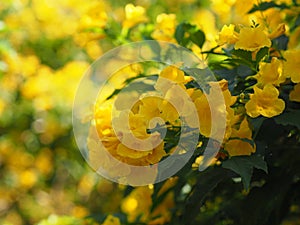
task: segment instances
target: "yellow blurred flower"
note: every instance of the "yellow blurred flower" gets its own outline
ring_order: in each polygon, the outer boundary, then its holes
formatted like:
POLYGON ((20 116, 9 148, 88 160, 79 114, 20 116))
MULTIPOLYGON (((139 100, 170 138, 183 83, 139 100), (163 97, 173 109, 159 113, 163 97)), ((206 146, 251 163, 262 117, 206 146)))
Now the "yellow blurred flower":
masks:
POLYGON ((191 22, 193 24, 194 24, 205 33, 205 41, 201 49, 200 48, 199 46, 195 45, 192 46, 192 51, 201 59, 205 59, 206 55, 201 53, 203 51, 207 51, 209 50, 217 45, 216 38, 217 33, 218 35, 218 30, 216 25, 217 23, 215 14, 210 10, 209 9, 205 9, 201 6, 195 13, 191 22))
POLYGON ((300 49, 300 41, 299 43, 300 35, 300 27, 297 27, 289 36, 288 49, 300 49))
POLYGON ((25 188, 31 188, 37 181, 37 174, 35 170, 33 169, 28 169, 24 171, 23 171, 19 174, 20 178, 19 177, 20 181, 20 185, 25 188))
POLYGON ((283 75, 282 70, 282 61, 278 59, 275 57, 273 57, 270 63, 264 62, 260 62, 259 65, 259 73, 254 76, 253 77, 258 80, 256 81, 263 86, 267 84, 272 84, 276 86, 278 86, 286 80, 286 77, 283 75))
POLYGON ((285 60, 283 64, 283 73, 286 77, 291 78, 292 82, 297 83, 299 83, 300 81, 300 49, 296 50, 288 50, 283 53, 285 60))
POLYGON ((162 13, 164 14, 159 14, 156 19, 156 22, 155 29, 152 34, 152 37, 157 40, 172 42, 176 41, 175 40, 174 38, 174 34, 176 27, 177 22, 176 19, 176 15, 174 14, 168 14, 162 13))
POLYGON ((145 222, 149 219, 150 213, 150 208, 152 204, 152 201, 151 196, 153 192, 153 189, 151 189, 147 186, 136 187, 126 198, 124 198, 121 204, 121 210, 125 213, 127 214, 129 223, 130 222, 134 222, 136 218, 140 216, 140 220, 141 222, 145 222))
POLYGON ((35 166, 39 171, 40 173, 44 175, 48 175, 53 169, 54 164, 53 159, 52 151, 49 149, 41 149, 41 152, 36 156, 35 161, 35 166))
POLYGON ((240 140, 243 139, 247 139, 248 141, 252 141, 252 131, 249 126, 248 122, 246 118, 244 118, 244 119, 241 123, 239 129, 232 128, 231 138, 224 145, 224 149, 228 152, 230 156, 246 155, 250 155, 250 154, 255 152, 256 149, 253 141, 253 145, 245 140, 240 140))
POLYGON ((126 28, 131 28, 136 25, 140 23, 146 22, 148 19, 145 14, 146 12, 145 8, 144 8, 141 6, 135 6, 132 4, 127 4, 125 7, 125 19, 123 23, 123 27, 126 28))
POLYGON ((268 37, 263 27, 261 25, 257 27, 245 27, 241 28, 239 35, 239 39, 235 44, 235 49, 240 49, 250 51, 256 51, 264 47, 270 47, 271 45, 271 41, 268 37))
POLYGON ((111 215, 108 215, 105 220, 102 224, 103 225, 121 225, 120 221, 118 217, 115 217, 111 215))
POLYGON ((249 116, 254 118, 259 116, 260 115, 270 118, 278 115, 282 113, 285 107, 285 103, 282 99, 278 99, 279 93, 278 89, 271 84, 266 84, 263 89, 261 89, 256 86, 254 86, 254 94, 250 94, 250 100, 245 104, 246 111, 249 116))
POLYGON ((1 115, 4 111, 6 106, 6 102, 1 98, 0 99, 0 117, 1 115))
POLYGON ((89 8, 85 14, 80 18, 79 25, 79 29, 81 30, 95 28, 102 28, 106 26, 108 18, 106 11, 106 6, 104 3, 104 1, 99 1, 92 4, 90 4, 89 8))
POLYGON ((135 188, 126 198, 124 198, 121 204, 121 210, 127 214, 129 222, 133 222, 140 217, 140 221, 146 223, 150 225, 162 225, 170 221, 171 215, 171 211, 174 206, 174 194, 172 191, 168 191, 176 184, 177 178, 171 178, 166 181, 161 189, 158 194, 158 196, 162 196, 166 194, 165 196, 158 206, 155 207, 153 211, 151 211, 152 201, 151 195, 153 194, 153 187, 151 188, 148 186, 143 186, 135 188))
POLYGON ((289 99, 292 101, 300 102, 300 83, 299 83, 295 85, 293 90, 290 92, 289 99))
POLYGON ((78 206, 74 206, 72 209, 72 212, 71 212, 74 217, 79 218, 83 218, 87 216, 88 216, 89 212, 88 209, 82 206, 76 205, 78 206))
POLYGON ((228 44, 233 44, 237 42, 238 40, 238 33, 234 31, 235 27, 235 25, 231 24, 229 26, 225 25, 222 28, 219 34, 219 41, 218 39, 219 45, 228 44))
POLYGON ((85 174, 87 175, 83 175, 80 180, 78 186, 78 193, 83 196, 88 196, 92 190, 93 186, 94 188, 95 181, 94 174, 85 174))
POLYGON ((228 21, 232 13, 232 11, 231 13, 233 6, 236 1, 237 0, 211 0, 212 5, 211 6, 214 12, 217 13, 220 18, 222 22, 223 23, 229 22, 228 21))

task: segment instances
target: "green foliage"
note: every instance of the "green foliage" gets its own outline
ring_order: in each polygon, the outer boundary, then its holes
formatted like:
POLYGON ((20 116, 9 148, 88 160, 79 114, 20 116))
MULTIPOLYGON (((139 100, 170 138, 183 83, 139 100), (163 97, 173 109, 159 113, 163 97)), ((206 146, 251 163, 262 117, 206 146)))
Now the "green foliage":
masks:
POLYGON ((242 179, 245 190, 249 190, 250 186, 250 183, 253 171, 254 168, 264 170, 267 174, 267 165, 265 161, 264 161, 262 157, 256 155, 253 155, 249 156, 236 156, 229 159, 223 162, 222 167, 228 169, 229 169, 240 175, 242 179))
POLYGON ((285 9, 289 8, 285 3, 279 4, 276 3, 272 1, 270 2, 260 2, 259 4, 255 4, 251 10, 250 9, 248 13, 253 13, 257 11, 264 11, 268 9, 273 8, 285 9))
POLYGON ((179 44, 185 47, 188 47, 188 45, 191 41, 192 42, 201 48, 202 48, 203 45, 205 41, 205 36, 204 32, 199 29, 194 25, 192 25, 188 23, 181 23, 176 27, 175 36, 176 39, 179 44))

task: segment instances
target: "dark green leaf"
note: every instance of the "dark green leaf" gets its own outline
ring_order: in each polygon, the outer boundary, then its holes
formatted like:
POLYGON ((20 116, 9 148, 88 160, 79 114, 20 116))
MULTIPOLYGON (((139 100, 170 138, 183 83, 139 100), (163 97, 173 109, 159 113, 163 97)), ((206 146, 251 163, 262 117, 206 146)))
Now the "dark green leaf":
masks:
POLYGON ((191 41, 197 45, 201 48, 203 45, 205 41, 205 36, 204 32, 200 30, 194 25, 192 25, 188 23, 181 23, 176 27, 175 34, 175 38, 180 45, 185 46, 191 41))
POLYGON ((248 190, 250 186, 250 183, 253 171, 253 168, 261 169, 267 173, 267 166, 266 162, 262 159, 262 157, 256 155, 252 155, 250 156, 238 156, 232 157, 228 160, 223 162, 222 167, 223 165, 223 168, 229 169, 240 175, 242 179, 243 183, 245 189, 248 190))
POLYGON ((289 125, 296 126, 299 130, 300 128, 300 112, 298 111, 294 111, 292 112, 287 112, 280 115, 276 117, 274 117, 275 122, 278 124, 285 125, 283 126, 289 125))
POLYGON ((276 48, 278 50, 287 50, 288 43, 289 41, 289 37, 284 34, 272 40, 272 47, 276 48))
POLYGON ((249 121, 252 126, 253 130, 254 130, 255 134, 258 133, 263 123, 266 119, 267 118, 260 116, 262 117, 253 118, 249 118, 249 121))
POLYGON ((289 7, 287 5, 283 3, 284 4, 277 4, 274 2, 261 2, 261 3, 257 5, 255 4, 252 9, 248 12, 248 14, 253 13, 257 11, 264 11, 271 8, 276 8, 285 9, 289 7))
POLYGON ((237 73, 239 76, 244 78, 245 77, 249 77, 247 76, 253 75, 253 71, 252 70, 249 66, 245 65, 241 65, 237 67, 237 73))
POLYGON ((294 25, 290 28, 290 32, 291 31, 295 30, 299 25, 300 27, 300 16, 299 14, 296 18, 294 25))
POLYGON ((192 42, 199 46, 201 49, 205 41, 205 35, 203 31, 199 30, 198 30, 194 33, 192 33, 190 37, 192 42))
POLYGON ((233 51, 231 53, 236 56, 240 58, 244 59, 250 62, 252 61, 252 52, 239 49, 235 50, 231 50, 233 51))
POLYGON ((256 62, 258 63, 266 56, 268 56, 269 52, 269 48, 267 47, 263 47, 265 48, 262 48, 257 52, 256 57, 256 62))
POLYGON ((180 218, 181 223, 179 224, 186 224, 187 220, 190 224, 195 220, 197 214, 199 213, 200 207, 201 207, 206 196, 208 194, 221 182, 227 178, 227 172, 221 168, 217 167, 215 168, 210 168, 207 170, 203 172, 199 173, 198 177, 197 178, 197 182, 194 189, 189 196, 186 201, 186 203, 183 210, 182 215, 180 218))
POLYGON ((184 36, 185 33, 184 24, 182 23, 180 24, 176 27, 175 36, 176 41, 180 44, 182 43, 184 36))

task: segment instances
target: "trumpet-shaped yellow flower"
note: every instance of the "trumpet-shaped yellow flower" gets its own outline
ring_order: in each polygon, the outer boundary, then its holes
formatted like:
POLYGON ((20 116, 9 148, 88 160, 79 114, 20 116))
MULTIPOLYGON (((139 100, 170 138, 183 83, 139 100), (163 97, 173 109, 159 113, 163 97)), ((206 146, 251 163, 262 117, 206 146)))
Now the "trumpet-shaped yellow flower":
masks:
POLYGON ((235 27, 235 25, 231 24, 229 26, 225 25, 222 28, 219 34, 219 45, 228 44, 233 44, 237 42, 238 40, 238 33, 234 31, 235 27))
POLYGON ((256 78, 259 84, 264 85, 268 84, 272 84, 276 86, 278 86, 286 80, 286 77, 283 75, 282 70, 282 61, 277 59, 278 58, 273 57, 270 63, 264 62, 260 62, 259 66, 259 70, 258 74, 253 77, 256 78))
POLYGON ((123 22, 123 26, 126 28, 130 28, 140 23, 146 22, 148 20, 145 14, 146 12, 145 8, 144 8, 140 6, 135 6, 132 4, 127 4, 125 7, 125 21, 123 22))
POLYGON ((239 129, 237 129, 233 128, 232 130, 231 139, 230 139, 225 143, 224 148, 229 154, 231 156, 246 155, 250 155, 250 154, 255 152, 256 149, 254 143, 253 144, 249 143, 252 139, 252 131, 249 127, 248 121, 245 117, 244 119, 241 123, 239 129), (243 139, 248 139, 246 140, 241 140, 243 139), (248 140, 249 142, 246 141, 248 140))
POLYGON ((254 88, 254 94, 251 94, 250 99, 245 105, 246 111, 248 115, 254 118, 259 116, 260 115, 270 118, 278 115, 282 113, 285 107, 285 103, 282 99, 278 99, 279 93, 278 89, 271 84, 266 84, 263 89, 261 89, 256 86, 254 88))
POLYGON ((228 81, 222 80, 218 82, 210 82, 211 89, 209 95, 202 94, 194 100, 197 109, 200 127, 200 133, 206 137, 210 137, 214 135, 220 131, 218 130, 226 129, 226 133, 230 135, 230 122, 231 118, 234 114, 233 109, 229 106, 233 105, 236 100, 236 98, 231 95, 228 89, 228 81), (226 119, 226 127, 218 127, 218 129, 212 130, 212 110, 214 110, 217 114, 221 121, 226 119), (223 91, 219 94, 219 90, 223 91), (224 100, 221 99, 223 96, 224 100), (207 100, 210 99, 210 102, 207 100))
POLYGON ((293 83, 299 83, 300 81, 300 50, 298 49, 296 50, 289 50, 285 52, 284 53, 284 57, 286 61, 284 61, 283 66, 283 72, 286 77, 290 77, 293 83))
POLYGON ((300 102, 300 83, 299 83, 294 86, 294 90, 291 91, 289 97, 291 101, 293 101, 300 102))
POLYGON ((239 35, 239 39, 236 43, 235 45, 235 49, 240 49, 250 51, 256 51, 264 47, 270 47, 271 45, 271 40, 269 39, 262 26, 257 26, 259 27, 245 27, 241 29, 239 35))

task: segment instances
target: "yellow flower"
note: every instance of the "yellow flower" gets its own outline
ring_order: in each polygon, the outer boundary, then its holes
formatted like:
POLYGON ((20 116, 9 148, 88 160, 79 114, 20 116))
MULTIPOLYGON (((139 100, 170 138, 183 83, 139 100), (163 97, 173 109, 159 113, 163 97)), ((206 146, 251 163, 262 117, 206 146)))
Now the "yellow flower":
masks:
POLYGON ((128 217, 128 222, 134 222, 138 217, 140 222, 146 223, 150 225, 161 225, 166 223, 170 221, 171 217, 171 210, 174 206, 174 192, 170 191, 171 187, 172 189, 178 180, 175 178, 169 178, 164 184, 158 193, 158 197, 163 197, 159 205, 156 206, 152 212, 151 207, 153 203, 151 197, 153 193, 153 187, 145 186, 138 187, 133 190, 126 198, 124 198, 121 204, 121 208, 122 212, 126 213, 128 217))
MULTIPOLYGON (((111 159, 104 156, 104 148, 116 159, 129 165, 142 166, 152 165, 158 163, 162 157, 166 155, 164 148, 164 143, 157 131, 150 134, 146 131, 150 126, 155 127, 157 124, 150 124, 156 122, 153 118, 165 115, 165 120, 169 122, 168 116, 165 111, 169 110, 173 107, 167 105, 167 106, 162 104, 162 100, 158 101, 156 97, 148 97, 137 102, 133 108, 138 110, 134 112, 130 110, 123 110, 115 115, 112 115, 112 106, 114 101, 110 100, 95 106, 95 127, 98 134, 94 134, 92 129, 90 132, 89 139, 90 161, 94 168, 98 168, 104 165, 104 167, 111 168, 121 166, 117 164, 111 163, 111 159), (100 138, 102 145, 96 143, 99 137, 100 138)), ((175 112, 169 115, 171 119, 174 119, 175 112)))
POLYGON ((253 145, 245 140, 240 140, 242 139, 246 139, 250 141, 252 140, 252 132, 249 126, 248 122, 246 118, 244 118, 244 119, 241 123, 239 129, 232 128, 232 132, 231 137, 233 139, 230 139, 225 143, 224 148, 229 154, 231 156, 246 155, 250 155, 250 154, 255 152, 256 148, 255 148, 254 142, 253 145))
POLYGON ((79 29, 84 30, 84 29, 95 28, 102 28, 106 26, 108 18, 107 14, 105 11, 106 5, 105 7, 104 1, 101 1, 94 4, 91 4, 87 12, 80 18, 79 25, 79 29))
POLYGON ((289 97, 291 101, 293 101, 300 102, 300 83, 299 83, 294 86, 294 90, 291 91, 289 97))
POLYGON ((152 204, 152 201, 151 196, 153 192, 153 190, 146 186, 136 187, 125 199, 124 198, 121 204, 121 210, 128 215, 128 221, 130 222, 134 222, 140 215, 140 222, 146 222, 148 219, 150 215, 150 208, 152 204))
POLYGON ((276 86, 278 86, 286 80, 285 76, 283 76, 282 69, 282 61, 277 59, 278 58, 273 57, 270 63, 262 62, 260 62, 259 66, 259 70, 258 74, 253 77, 256 78, 259 84, 265 85, 268 84, 272 84, 276 86))
POLYGON ((156 24, 154 32, 152 33, 152 37, 157 40, 168 41, 174 41, 174 34, 176 27, 176 15, 174 14, 168 14, 162 13, 164 14, 159 14, 156 19, 156 24))
POLYGON ((278 115, 282 113, 285 107, 285 102, 281 99, 278 98, 279 94, 279 92, 276 87, 275 87, 271 84, 266 84, 263 89, 261 89, 256 86, 254 88, 254 94, 251 94, 250 99, 245 105, 246 111, 248 115, 254 118, 259 116, 260 115, 270 118, 278 115))
POLYGON ((236 43, 235 45, 235 49, 240 49, 250 51, 256 51, 264 47, 270 47, 271 45, 271 40, 269 39, 262 26, 259 26, 254 28, 252 27, 245 27, 241 29, 239 35, 239 39, 236 43))
POLYGON ((121 225, 120 221, 118 217, 115 217, 111 215, 108 215, 105 220, 102 224, 103 225, 121 225))
POLYGON ((140 23, 146 22, 147 20, 147 18, 145 14, 146 11, 145 8, 144 8, 140 6, 135 6, 132 4, 127 4, 125 7, 125 21, 123 22, 123 26, 126 28, 130 28, 140 23))
POLYGON ((288 49, 300 49, 300 41, 299 43, 300 35, 300 27, 298 26, 294 31, 294 32, 290 34, 289 39, 288 45, 288 49))
POLYGON ((235 25, 231 24, 229 26, 225 25, 222 28, 219 34, 219 45, 222 45, 226 43, 229 44, 233 44, 237 42, 238 40, 238 33, 234 31, 235 27, 235 25))
POLYGON ((218 134, 222 129, 231 129, 229 128, 231 118, 233 115, 233 109, 229 106, 233 105, 236 100, 236 98, 231 95, 228 89, 228 83, 226 80, 222 80, 218 82, 211 82, 209 83, 211 87, 210 92, 207 96, 203 93, 198 97, 194 101, 197 109, 200 127, 200 133, 207 137, 211 137, 218 134), (212 127, 212 111, 213 109, 222 122, 222 117, 226 122, 225 127, 222 128, 221 125, 218 127, 212 127), (219 95, 218 92, 221 88, 222 96, 219 95), (221 96, 224 98, 222 102, 221 96), (210 99, 210 102, 207 100, 210 99), (214 128, 214 130, 211 129, 214 128))
POLYGON ((283 72, 286 77, 290 77, 293 83, 299 83, 300 81, 300 51, 299 49, 297 50, 291 50, 285 51, 283 55, 286 61, 284 61, 283 66, 283 72))

